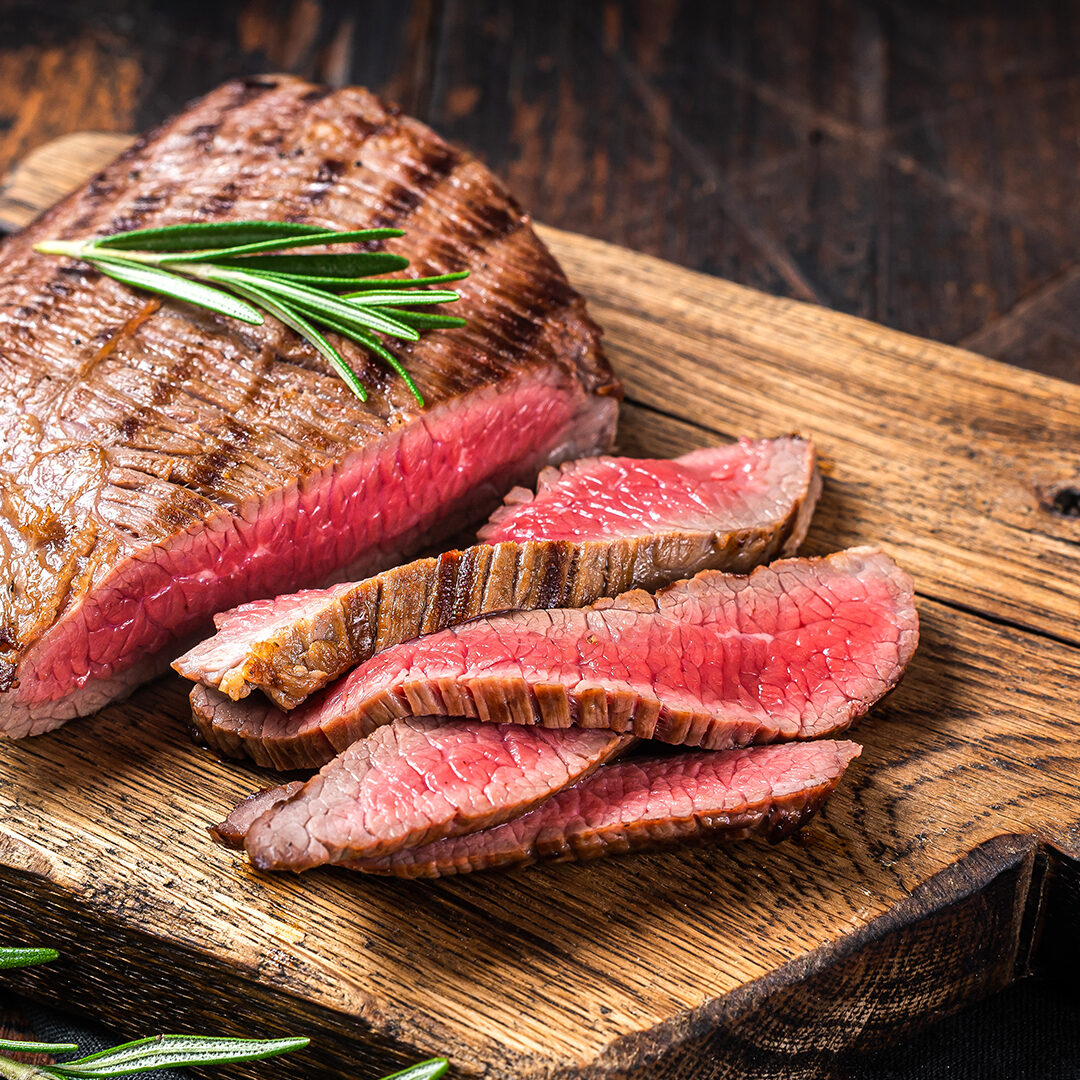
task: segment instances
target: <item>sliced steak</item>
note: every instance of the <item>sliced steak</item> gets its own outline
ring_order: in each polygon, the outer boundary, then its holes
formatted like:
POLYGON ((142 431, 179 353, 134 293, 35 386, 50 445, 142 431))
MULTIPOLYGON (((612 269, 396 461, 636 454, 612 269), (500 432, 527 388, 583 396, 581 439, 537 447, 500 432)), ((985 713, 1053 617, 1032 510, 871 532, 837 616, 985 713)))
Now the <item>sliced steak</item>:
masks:
MULTIPOLYGON (((513 489, 477 536, 488 543, 512 540, 610 541, 613 537, 639 539, 691 535, 732 571, 746 572, 784 550, 795 547, 804 538, 820 487, 812 441, 796 436, 773 439, 743 440, 724 446, 700 449, 674 459, 647 460, 613 457, 583 459, 544 470, 538 478, 536 494, 524 488, 513 489)), ((662 583, 660 577, 639 587, 662 583)))
POLYGON ((248 797, 235 808, 222 823, 208 828, 212 838, 227 847, 242 851, 247 833, 254 821, 274 807, 290 798, 304 786, 304 781, 292 781, 284 785, 266 788, 248 797))
POLYGON ((266 704, 232 703, 214 690, 195 688, 195 723, 203 739, 226 756, 247 755, 282 768, 308 765, 386 723, 410 714, 473 717, 490 722, 605 728, 672 743, 719 749, 780 739, 809 738, 843 730, 896 683, 915 650, 919 630, 911 581, 885 553, 871 548, 855 548, 823 558, 782 560, 742 577, 711 570, 652 595, 636 590, 587 608, 523 612, 480 619, 384 650, 289 715, 266 704))
POLYGON ((373 873, 432 878, 492 868, 549 861, 587 860, 609 855, 689 844, 724 841, 760 834, 775 842, 801 826, 825 801, 861 748, 852 742, 817 741, 719 752, 691 752, 649 761, 627 761, 603 767, 592 776, 558 794, 529 813, 495 827, 374 858, 350 861, 349 867, 373 873))
POLYGON ((218 611, 249 599, 374 574, 489 513, 510 483, 530 482, 540 466, 608 448, 615 430, 617 385, 598 347, 599 331, 516 202, 477 160, 360 88, 328 92, 291 77, 230 81, 149 135, 70 198, 0 248, 0 551, 9 583, 0 592, 0 732, 16 736, 39 732, 104 705, 151 675, 218 611), (401 380, 360 348, 334 339, 372 393, 362 405, 315 351, 275 319, 254 327, 118 285, 85 265, 33 254, 33 244, 187 221, 285 219, 343 228, 400 225, 408 234, 385 247, 411 258, 410 276, 469 269, 455 312, 469 320, 465 329, 425 333, 419 342, 389 345, 413 375, 428 403, 420 409, 401 380))
POLYGON ((699 450, 672 461, 592 458, 542 472, 536 494, 517 487, 479 535, 485 544, 410 563, 361 582, 246 604, 215 618, 218 632, 173 663, 179 673, 238 700, 259 687, 282 709, 290 709, 346 671, 387 647, 496 611, 582 606, 636 587, 650 590, 708 568, 745 572, 782 554, 793 554, 805 535, 820 487, 812 443, 796 436, 699 450))
POLYGON ((193 687, 190 696, 192 737, 222 758, 249 758, 259 765, 283 771, 320 768, 358 739, 364 738, 381 726, 363 716, 351 716, 346 680, 340 680, 326 690, 313 696, 296 710, 284 712, 258 694, 237 702, 210 688, 199 685, 193 687))
POLYGON ((237 820, 217 828, 229 837, 249 823, 245 845, 252 861, 260 868, 303 870, 317 865, 382 854, 508 820, 583 777, 624 749, 633 740, 610 732, 576 730, 558 731, 512 725, 499 726, 432 718, 413 718, 384 727, 356 743, 290 796, 277 803, 268 792, 255 797, 270 804, 268 810, 252 822, 250 803, 236 808, 237 820))

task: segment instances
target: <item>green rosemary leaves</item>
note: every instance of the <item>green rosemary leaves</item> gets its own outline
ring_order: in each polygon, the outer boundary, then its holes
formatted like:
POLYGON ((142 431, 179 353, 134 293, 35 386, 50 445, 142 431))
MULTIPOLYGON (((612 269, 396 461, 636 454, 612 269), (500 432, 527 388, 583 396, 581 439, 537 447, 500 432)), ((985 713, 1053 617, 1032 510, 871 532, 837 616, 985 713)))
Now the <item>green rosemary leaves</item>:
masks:
POLYGON ((368 397, 359 377, 325 335, 326 331, 343 336, 386 362, 405 382, 421 406, 424 399, 410 375, 379 337, 416 341, 425 330, 463 327, 464 319, 411 309, 459 300, 456 290, 430 288, 468 277, 467 271, 422 278, 387 278, 380 276, 409 266, 406 258, 381 251, 296 253, 288 249, 335 246, 345 243, 367 243, 405 235, 398 229, 334 230, 288 222, 250 221, 188 224, 130 231, 84 241, 47 240, 35 246, 36 252, 80 259, 125 285, 189 303, 250 324, 262 324, 267 313, 293 329, 323 355, 362 402, 368 397))
MULTIPOLYGON (((77 1044, 0 1040, 0 1077, 4 1080, 103 1080, 158 1069, 262 1060, 305 1047, 310 1043, 306 1037, 263 1040, 177 1035, 150 1036, 70 1061, 45 1065, 32 1065, 16 1061, 3 1055, 9 1053, 36 1053, 59 1055, 77 1052, 77 1044)), ((0 969, 28 966, 56 959, 57 953, 52 949, 0 948, 0 969)), ((415 1065, 383 1080, 435 1080, 447 1070, 446 1058, 435 1058, 415 1065)))

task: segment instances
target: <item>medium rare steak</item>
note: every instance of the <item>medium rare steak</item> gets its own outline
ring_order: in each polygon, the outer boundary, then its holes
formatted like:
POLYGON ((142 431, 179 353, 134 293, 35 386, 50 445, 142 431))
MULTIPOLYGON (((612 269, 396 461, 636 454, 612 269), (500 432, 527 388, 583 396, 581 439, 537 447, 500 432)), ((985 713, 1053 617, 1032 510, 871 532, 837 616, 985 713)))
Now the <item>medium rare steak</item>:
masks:
POLYGON ((599 331, 517 204, 478 161, 360 88, 330 92, 287 76, 230 81, 146 137, 78 192, 0 249, 0 552, 9 576, 0 594, 0 732, 16 736, 40 732, 122 695, 162 667, 162 656, 209 623, 210 614, 249 599, 373 574, 488 513, 510 483, 529 482, 540 466, 608 447, 615 426, 617 385, 598 348, 599 331), (73 239, 183 221, 286 219, 345 229, 395 225, 407 231, 385 247, 411 259, 410 276, 469 269, 455 312, 469 320, 465 329, 426 333, 415 343, 391 343, 429 403, 421 410, 401 379, 352 344, 334 339, 372 393, 362 405, 313 349, 274 319, 254 327, 126 288, 82 264, 35 255, 31 247, 46 238, 73 239))
MULTIPOLYGON (((793 554, 805 536, 820 487, 812 443, 796 436, 699 450, 672 461, 641 461, 623 458, 588 458, 542 472, 535 494, 517 487, 479 535, 489 543, 414 562, 361 582, 249 603, 216 617, 217 633, 174 662, 179 673, 238 700, 257 686, 283 709, 290 709, 341 674, 385 648, 488 613, 510 610, 582 606, 636 587, 652 589, 709 568, 745 572, 782 554, 793 554)), ((268 716, 260 704, 254 713, 268 716)))
MULTIPOLYGON (((633 739, 608 732, 579 730, 559 731, 510 725, 488 725, 437 718, 413 718, 392 724, 357 742, 294 793, 277 802, 269 792, 256 797, 272 805, 247 828, 246 847, 251 859, 259 868, 303 870, 317 865, 382 854, 505 821, 535 806, 545 798, 580 779, 624 749, 633 739)), ((251 815, 249 803, 238 806, 239 821, 219 827, 219 832, 237 832, 251 815)))
POLYGON ((289 715, 264 704, 232 703, 216 692, 198 687, 193 695, 197 726, 205 739, 227 755, 244 753, 280 766, 306 763, 405 715, 450 715, 492 722, 604 728, 674 743, 718 749, 781 739, 817 737, 846 728, 897 682, 915 649, 919 632, 911 581, 885 553, 871 548, 855 548, 823 558, 782 560, 743 576, 708 570, 653 595, 637 590, 583 609, 556 609, 487 617, 389 648, 289 715))
POLYGON ((296 780, 286 784, 263 789, 249 796, 234 808, 223 822, 208 829, 214 839, 224 846, 238 850, 243 850, 245 837, 253 822, 273 807, 289 799, 304 786, 304 781, 296 780))
POLYGON ((236 703, 218 691, 199 685, 193 686, 190 696, 192 737, 222 758, 249 758, 261 766, 282 770, 318 769, 358 739, 366 738, 381 725, 364 717, 351 717, 346 681, 340 680, 324 691, 314 696, 293 712, 284 712, 258 694, 236 703))
POLYGON ((350 868, 405 877, 439 877, 492 868, 549 861, 589 860, 607 855, 696 843, 732 840, 760 833, 775 842, 801 826, 825 801, 861 748, 852 742, 817 741, 711 753, 698 751, 647 761, 627 761, 603 767, 592 776, 558 794, 534 810, 497 827, 402 850, 392 855, 349 862, 350 868))

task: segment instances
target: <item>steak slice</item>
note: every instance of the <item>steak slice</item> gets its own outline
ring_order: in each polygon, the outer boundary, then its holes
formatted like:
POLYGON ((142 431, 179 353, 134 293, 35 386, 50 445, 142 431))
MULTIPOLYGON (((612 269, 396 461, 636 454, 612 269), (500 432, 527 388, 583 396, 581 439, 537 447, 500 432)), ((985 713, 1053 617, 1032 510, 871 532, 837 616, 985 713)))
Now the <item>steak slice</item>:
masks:
POLYGON ((234 808, 223 822, 208 829, 213 839, 224 846, 237 850, 243 850, 245 837, 254 821, 272 808, 292 797, 304 786, 304 781, 296 780, 283 785, 265 788, 249 796, 234 808))
POLYGON ((348 862, 350 868, 411 878, 434 878, 485 869, 550 861, 588 860, 604 856, 689 844, 733 840, 760 833, 775 843, 799 827, 820 808, 861 748, 852 742, 817 741, 717 752, 690 752, 649 761, 627 761, 603 767, 590 777, 558 793, 536 809, 499 826, 398 851, 394 854, 348 862))
POLYGON ((380 726, 361 715, 352 716, 345 680, 340 680, 326 690, 314 696, 292 712, 284 712, 258 694, 237 703, 216 690, 200 685, 193 686, 190 696, 192 737, 222 758, 249 758, 259 765, 283 771, 320 768, 358 739, 364 739, 380 726))
POLYGON ((360 88, 327 91, 288 76, 228 82, 143 139, 77 193, 0 247, 0 554, 11 582, 0 591, 0 733, 26 736, 95 710, 156 672, 220 610, 249 599, 374 574, 489 513, 511 482, 530 482, 542 465, 607 448, 614 434, 618 386, 600 351, 598 328, 513 199, 478 161, 360 88), (408 233, 385 247, 411 258, 410 276, 469 269, 455 312, 469 320, 465 329, 425 333, 419 342, 389 344, 416 380, 428 404, 420 409, 402 381, 357 346, 334 339, 371 393, 362 404, 311 347, 273 318, 255 327, 119 285, 86 265, 33 254, 33 244, 187 221, 285 219, 343 228, 401 225, 408 233))
POLYGON ((804 538, 820 488, 812 442, 795 436, 699 450, 669 462, 606 457, 582 460, 540 473, 536 494, 516 487, 478 536, 488 543, 413 562, 358 583, 252 602, 215 617, 217 633, 173 662, 177 672, 238 700, 259 687, 282 709, 293 709, 309 695, 386 647, 489 613, 510 610, 581 606, 638 587, 650 590, 708 568, 745 572, 782 554, 793 554, 804 538))
POLYGON ((266 704, 232 703, 215 691, 197 687, 193 699, 196 726, 204 739, 226 756, 247 755, 282 768, 308 764, 383 725, 408 715, 450 715, 492 722, 604 728, 668 742, 717 749, 784 739, 817 737, 846 728, 897 682, 915 649, 919 632, 911 581, 886 554, 874 548, 854 548, 822 558, 782 560, 743 576, 708 570, 653 595, 636 590, 582 609, 556 609, 487 617, 386 649, 289 715, 266 704))
POLYGON ((534 727, 488 725, 438 718, 414 718, 389 725, 358 741, 294 793, 275 803, 272 793, 256 795, 270 808, 251 822, 251 804, 241 804, 235 812, 237 820, 217 828, 227 836, 240 831, 249 820, 245 844, 250 858, 258 868, 301 870, 323 864, 390 853, 405 847, 499 823, 529 810, 551 794, 585 776, 625 748, 633 739, 608 732, 579 730, 555 731, 534 727))

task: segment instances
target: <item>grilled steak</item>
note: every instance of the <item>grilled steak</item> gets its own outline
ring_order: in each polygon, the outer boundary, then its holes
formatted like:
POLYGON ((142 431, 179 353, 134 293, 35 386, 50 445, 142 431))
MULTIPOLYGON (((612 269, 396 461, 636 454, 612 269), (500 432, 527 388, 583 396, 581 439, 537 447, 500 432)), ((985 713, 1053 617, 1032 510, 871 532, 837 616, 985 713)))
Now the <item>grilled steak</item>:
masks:
POLYGON ((266 788, 246 798, 230 813, 224 822, 209 828, 209 832, 214 839, 224 846, 238 850, 243 850, 245 837, 254 821, 272 808, 292 797, 304 786, 304 782, 297 780, 283 785, 266 788))
POLYGON ((200 685, 193 686, 190 696, 192 737, 222 758, 248 758, 265 767, 284 770, 320 768, 355 741, 371 734, 379 725, 362 717, 342 724, 338 718, 349 711, 348 699, 342 697, 346 681, 341 680, 291 712, 284 712, 258 694, 237 703, 216 690, 200 685))
POLYGON ((861 748, 852 742, 818 741, 711 753, 698 751, 647 761, 627 761, 605 766, 589 778, 557 794, 535 810, 499 826, 398 851, 390 855, 349 862, 350 868, 405 877, 440 877, 491 868, 548 861, 588 860, 608 855, 688 844, 732 840, 759 833, 776 842, 803 824, 825 801, 861 748))
POLYGON ((92 182, 0 249, 0 551, 10 582, 0 592, 0 733, 30 735, 101 707, 161 668, 163 652, 207 625, 211 613, 249 599, 373 574, 490 511, 509 482, 529 482, 540 466, 607 447, 615 430, 617 385, 598 348, 598 330, 517 204, 477 161, 360 88, 330 92, 286 76, 229 82, 138 143, 92 182), (429 405, 420 410, 403 382, 357 347, 337 341, 372 393, 362 405, 313 349, 273 319, 255 327, 128 289, 79 264, 34 255, 32 245, 48 237, 74 238, 192 220, 285 219, 343 228, 401 225, 408 233, 386 247, 412 259, 411 275, 470 269, 456 312, 469 319, 466 329, 426 333, 419 342, 390 345, 415 378, 429 405))
MULTIPOLYGON (((795 547, 804 537, 820 488, 812 441, 793 436, 778 439, 744 440, 725 446, 701 449, 671 460, 641 460, 613 457, 588 458, 543 471, 538 480, 536 494, 524 488, 513 489, 478 535, 485 542, 543 540, 594 542, 626 537, 636 539, 690 535, 731 571, 746 572, 781 551, 795 547)), ((664 571, 658 568, 656 577, 638 586, 646 588, 664 583, 664 571)))
MULTIPOLYGON (((626 747, 632 739, 609 732, 577 730, 555 731, 534 727, 488 725, 437 718, 415 718, 389 725, 353 745, 297 791, 274 804, 272 795, 261 796, 273 805, 247 828, 246 847, 251 859, 259 868, 303 870, 317 865, 382 854, 508 820, 583 777, 626 747)), ((239 830, 251 814, 248 805, 236 808, 241 821, 219 827, 226 835, 239 830)))
POLYGON ((917 646, 918 625, 910 579, 882 551, 858 547, 820 559, 781 560, 746 577, 708 570, 653 595, 637 590, 583 609, 560 609, 487 617, 382 651, 294 713, 229 701, 213 690, 195 689, 196 721, 204 738, 226 754, 246 753, 268 763, 298 765, 345 746, 379 726, 408 715, 450 715, 492 722, 604 728, 674 743, 717 749, 783 739, 815 737, 844 729, 895 684, 917 646))
MULTIPOLYGON (((177 672, 238 700, 260 687, 280 708, 290 709, 347 670, 385 648, 488 613, 508 610, 582 606, 636 587, 653 589, 710 567, 742 572, 782 554, 793 554, 804 537, 821 486, 810 441, 792 437, 699 450, 672 461, 638 461, 620 458, 586 459, 541 473, 536 495, 518 487, 479 535, 488 543, 407 564, 362 582, 250 603, 215 618, 218 633, 174 662, 177 672)), ((261 704, 254 709, 259 718, 267 715, 261 704)))

